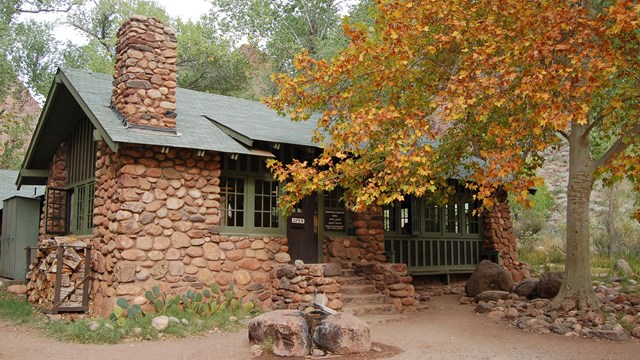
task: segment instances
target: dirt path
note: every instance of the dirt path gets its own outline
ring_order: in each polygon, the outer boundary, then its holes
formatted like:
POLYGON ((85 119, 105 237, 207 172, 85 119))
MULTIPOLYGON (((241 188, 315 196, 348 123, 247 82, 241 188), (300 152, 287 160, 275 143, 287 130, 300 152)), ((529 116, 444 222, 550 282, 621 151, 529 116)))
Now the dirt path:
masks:
MULTIPOLYGON (((450 295, 432 298, 430 308, 407 316, 401 316, 395 321, 376 323, 371 327, 374 341, 401 348, 403 352, 390 358, 395 359, 558 359, 638 359, 640 355, 640 341, 615 342, 570 338, 552 334, 545 335, 529 333, 511 327, 505 322, 491 319, 484 315, 474 314, 471 306, 462 306, 457 303, 458 296, 450 295)), ((151 342, 136 342, 113 345, 85 345, 61 343, 42 336, 38 331, 0 323, 0 359, 44 359, 48 360, 67 359, 111 359, 115 360, 134 359, 138 360, 149 359, 251 359, 246 331, 233 334, 211 334, 199 337, 151 342)))

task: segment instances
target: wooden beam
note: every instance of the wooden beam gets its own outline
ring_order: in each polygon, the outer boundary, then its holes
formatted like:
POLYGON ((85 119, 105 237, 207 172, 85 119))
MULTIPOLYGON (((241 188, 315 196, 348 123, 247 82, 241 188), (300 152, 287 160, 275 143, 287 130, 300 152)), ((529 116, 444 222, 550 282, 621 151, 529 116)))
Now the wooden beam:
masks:
POLYGON ((47 178, 51 175, 49 170, 39 169, 21 169, 20 172, 20 176, 23 177, 43 178, 47 178))

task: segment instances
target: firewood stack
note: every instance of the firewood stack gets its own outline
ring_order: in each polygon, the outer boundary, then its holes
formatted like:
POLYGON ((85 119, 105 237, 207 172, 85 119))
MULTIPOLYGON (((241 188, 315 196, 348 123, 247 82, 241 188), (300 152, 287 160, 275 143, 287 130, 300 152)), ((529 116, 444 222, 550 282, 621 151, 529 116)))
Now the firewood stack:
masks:
POLYGON ((87 245, 73 236, 56 237, 42 241, 38 247, 34 262, 30 265, 27 277, 28 300, 32 303, 39 305, 48 310, 56 310, 56 308, 74 308, 83 306, 83 284, 85 277, 85 260, 87 252, 87 245), (63 258, 62 262, 59 300, 56 304, 56 276, 58 269, 58 247, 63 251, 63 258))

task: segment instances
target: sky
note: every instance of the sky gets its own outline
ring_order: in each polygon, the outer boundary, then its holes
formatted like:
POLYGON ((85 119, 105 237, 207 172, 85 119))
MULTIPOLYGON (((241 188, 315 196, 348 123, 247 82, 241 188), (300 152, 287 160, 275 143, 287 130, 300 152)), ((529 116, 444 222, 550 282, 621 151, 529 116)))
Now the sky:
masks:
MULTIPOLYGON (((154 0, 166 9, 170 17, 178 17, 184 20, 196 20, 202 15, 206 14, 212 7, 210 0, 154 0)), ((58 40, 65 41, 70 40, 79 45, 86 41, 81 35, 79 31, 63 23, 64 14, 38 14, 34 15, 26 14, 22 18, 34 18, 52 21, 59 24, 56 29, 55 35, 58 40)), ((357 0, 342 0, 343 12, 347 7, 357 3, 357 0)))
MULTIPOLYGON (((196 20, 203 15, 212 7, 210 1, 206 0, 154 0, 166 9, 168 14, 173 17, 179 17, 185 20, 196 20)), ((26 18, 33 18, 54 21, 59 24, 56 29, 55 33, 56 39, 63 41, 70 40, 78 44, 82 43, 83 39, 78 31, 67 25, 62 24, 60 19, 63 19, 64 15, 58 14, 42 14, 32 15, 28 14, 21 17, 26 18)))

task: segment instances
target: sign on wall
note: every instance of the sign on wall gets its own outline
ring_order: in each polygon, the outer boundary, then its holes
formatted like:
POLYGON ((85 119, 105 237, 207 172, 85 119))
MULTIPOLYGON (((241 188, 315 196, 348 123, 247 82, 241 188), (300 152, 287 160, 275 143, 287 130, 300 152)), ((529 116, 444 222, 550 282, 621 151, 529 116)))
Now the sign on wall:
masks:
POLYGON ((324 214, 324 225, 325 231, 345 231, 345 210, 341 209, 325 209, 324 214))

